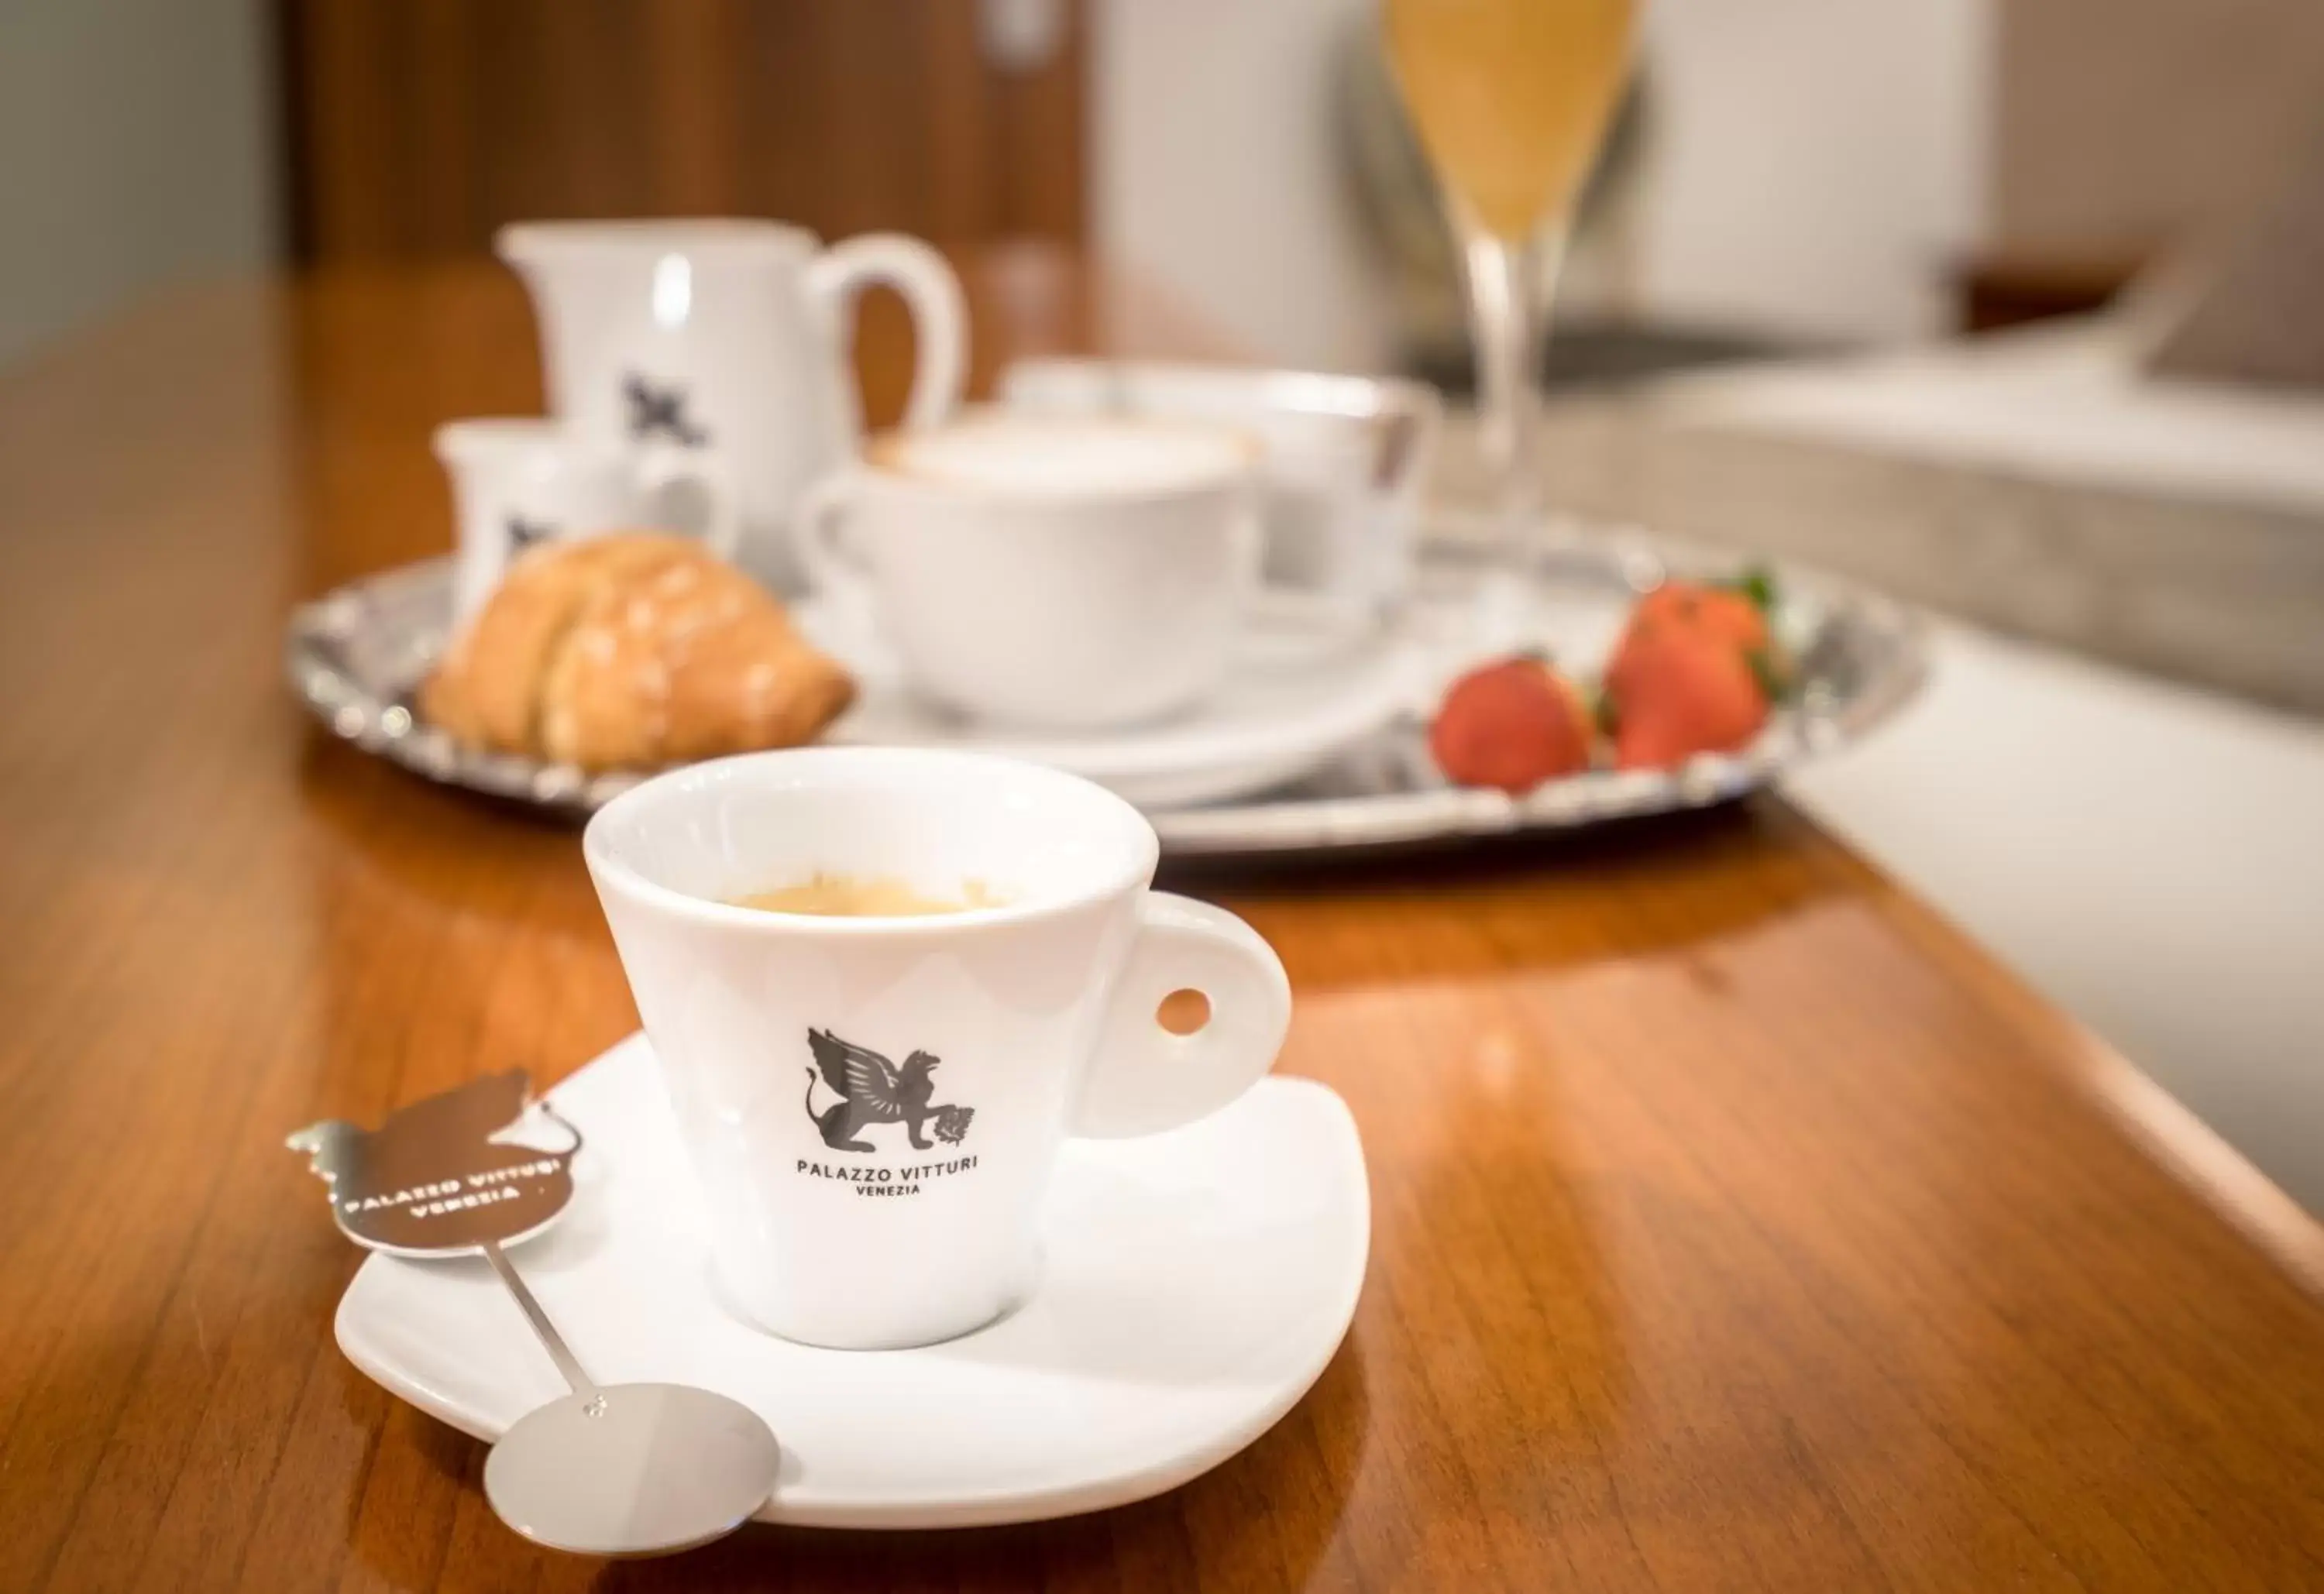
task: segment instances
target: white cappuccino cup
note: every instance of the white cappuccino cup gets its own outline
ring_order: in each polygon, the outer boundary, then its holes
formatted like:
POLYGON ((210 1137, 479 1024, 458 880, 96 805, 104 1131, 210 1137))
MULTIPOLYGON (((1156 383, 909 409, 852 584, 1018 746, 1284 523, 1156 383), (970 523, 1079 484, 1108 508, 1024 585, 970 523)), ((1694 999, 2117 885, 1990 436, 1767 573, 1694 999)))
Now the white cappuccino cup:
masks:
POLYGON ((759 1325, 794 1341, 857 1350, 926 1344, 975 1330, 1024 1300, 1038 1280, 1039 1208, 1066 1138, 1139 1136, 1184 1124, 1232 1101, 1269 1070, 1288 1026, 1289 989, 1277 955, 1250 926, 1222 909, 1148 889, 1157 853, 1155 833, 1135 808, 1101 788, 1056 770, 982 755, 913 750, 816 747, 715 760, 659 776, 612 800, 588 824, 584 851, 703 1193, 714 1264, 725 1297, 759 1325), (736 905, 737 899, 836 877, 883 881, 960 906, 931 916, 831 917, 736 905), (1209 1021, 1188 1036, 1164 1028, 1157 1012, 1165 996, 1191 988, 1209 999, 1209 1021))
POLYGON ((1155 720, 1194 705, 1221 682, 1259 582, 1261 554, 1253 443, 1234 430, 1190 423, 986 415, 875 440, 857 465, 812 489, 798 512, 798 549, 814 584, 868 614, 919 691, 960 711, 1000 723, 1054 729, 1094 729, 1155 720))

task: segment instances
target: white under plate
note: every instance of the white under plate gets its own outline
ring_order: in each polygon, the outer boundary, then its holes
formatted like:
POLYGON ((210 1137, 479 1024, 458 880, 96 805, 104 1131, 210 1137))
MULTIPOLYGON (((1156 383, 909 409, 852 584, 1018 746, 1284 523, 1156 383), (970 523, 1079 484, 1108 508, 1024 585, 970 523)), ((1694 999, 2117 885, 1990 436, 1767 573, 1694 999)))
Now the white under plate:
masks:
POLYGON ((1141 808, 1167 809, 1224 800, 1296 781, 1420 705, 1425 687, 1423 651, 1409 639, 1378 634, 1360 640, 1334 640, 1330 617, 1282 602, 1258 609, 1228 679, 1204 704, 1164 722, 1103 732, 1045 733, 986 724, 948 712, 909 689, 895 657, 861 623, 832 605, 810 602, 798 612, 801 629, 847 666, 860 686, 857 704, 827 733, 826 740, 861 744, 949 748, 986 751, 1061 768, 1108 787, 1141 808))
MULTIPOLYGON (((769 1422, 783 1449, 781 1477, 762 1519, 831 1528, 939 1528, 1042 1519, 1121 1505, 1173 1488, 1236 1454, 1291 1409, 1328 1364, 1352 1318, 1368 1258, 1370 1206, 1360 1144, 1344 1103, 1323 1084, 1277 1076, 1206 1121, 1144 1140, 1068 1143, 1048 1206, 1044 1279, 1027 1305, 994 1326, 946 1344, 908 1351, 844 1353, 790 1344, 747 1326, 714 1300, 694 1191, 649 1045, 641 1035, 623 1042, 549 1092, 551 1102, 586 1136, 574 1207, 553 1230, 513 1253, 517 1265, 589 1372, 602 1382, 666 1380, 697 1384, 744 1401, 769 1422)), ((354 1365, 392 1392, 471 1435, 493 1440, 523 1414, 565 1392, 554 1370, 482 1260, 415 1261, 374 1255, 358 1271, 337 1313, 337 1339, 354 1365)))

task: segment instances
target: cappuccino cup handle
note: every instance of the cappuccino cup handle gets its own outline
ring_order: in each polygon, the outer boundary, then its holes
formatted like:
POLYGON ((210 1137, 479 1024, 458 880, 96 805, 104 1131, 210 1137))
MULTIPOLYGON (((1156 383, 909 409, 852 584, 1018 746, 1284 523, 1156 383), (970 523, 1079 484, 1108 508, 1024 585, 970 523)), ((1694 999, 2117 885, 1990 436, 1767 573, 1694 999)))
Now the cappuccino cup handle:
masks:
POLYGON ((1128 1138, 1166 1130, 1201 1118, 1239 1097, 1271 1069, 1287 1029, 1291 1004, 1288 980, 1274 950, 1249 924, 1223 909, 1173 894, 1148 891, 1140 901, 1138 936, 1114 991, 1099 1046, 1070 1125, 1070 1133, 1093 1138, 1128 1138), (1157 1011, 1165 998, 1183 989, 1199 992, 1209 1001, 1208 1021, 1191 1034, 1178 1036, 1162 1027, 1157 1011))
POLYGON ((639 467, 639 483, 647 494, 656 496, 677 485, 688 485, 702 495, 706 516, 700 539, 709 550, 722 559, 733 560, 740 540, 741 522, 738 498, 729 477, 719 466, 715 459, 694 449, 674 446, 646 448, 639 467))
POLYGON ((913 320, 916 337, 916 371, 902 420, 905 429, 921 429, 944 420, 959 404, 966 369, 966 318, 961 284, 941 253, 922 241, 899 234, 869 234, 848 239, 825 251, 808 267, 807 284, 840 350, 850 347, 852 301, 864 285, 890 286, 904 299, 913 320))
POLYGON ((801 494, 792 510, 792 544, 812 590, 859 604, 868 596, 870 570, 844 538, 845 520, 852 504, 855 484, 853 474, 844 471, 821 479, 801 494))

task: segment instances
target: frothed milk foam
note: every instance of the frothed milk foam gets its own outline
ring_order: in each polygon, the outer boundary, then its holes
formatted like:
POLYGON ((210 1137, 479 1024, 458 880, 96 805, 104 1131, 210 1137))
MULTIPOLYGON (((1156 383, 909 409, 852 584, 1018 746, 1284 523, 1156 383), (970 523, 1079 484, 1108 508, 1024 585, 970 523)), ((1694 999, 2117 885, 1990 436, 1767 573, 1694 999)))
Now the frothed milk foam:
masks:
POLYGON ((869 461, 883 472, 935 485, 1041 496, 1125 495, 1183 488, 1231 476, 1250 467, 1253 451, 1248 439, 1232 430, 1170 423, 1015 417, 969 420, 929 430, 884 437, 866 450, 869 461))

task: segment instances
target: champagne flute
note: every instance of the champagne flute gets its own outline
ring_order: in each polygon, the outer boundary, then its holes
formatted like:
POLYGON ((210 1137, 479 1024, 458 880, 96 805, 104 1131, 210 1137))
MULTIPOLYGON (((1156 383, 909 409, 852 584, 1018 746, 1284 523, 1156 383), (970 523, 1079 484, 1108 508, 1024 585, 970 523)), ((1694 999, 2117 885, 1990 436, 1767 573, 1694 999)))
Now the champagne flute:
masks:
POLYGON ((1573 207, 1627 78, 1638 0, 1385 0, 1383 23, 1387 53, 1409 115, 1437 176, 1459 238, 1478 380, 1480 450, 1490 479, 1501 552, 1518 558, 1538 487, 1530 463, 1535 368, 1573 207))

